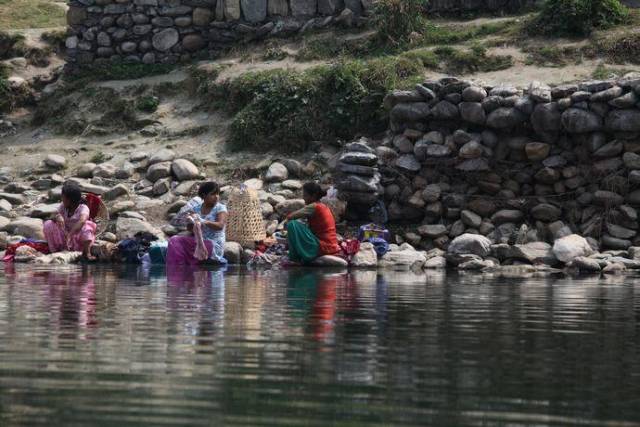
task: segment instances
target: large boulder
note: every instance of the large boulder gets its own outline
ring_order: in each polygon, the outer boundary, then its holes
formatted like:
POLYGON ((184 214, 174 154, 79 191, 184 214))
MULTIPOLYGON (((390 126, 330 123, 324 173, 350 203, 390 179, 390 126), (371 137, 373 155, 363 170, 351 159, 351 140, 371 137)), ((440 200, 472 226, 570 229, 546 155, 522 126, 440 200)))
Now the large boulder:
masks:
POLYGON ((42 204, 34 206, 33 210, 29 213, 32 218, 48 219, 52 218, 58 211, 59 206, 58 202, 53 204, 42 204))
POLYGON ((422 268, 426 260, 426 255, 422 252, 406 249, 408 250, 394 251, 388 252, 379 260, 378 265, 379 268, 385 268, 403 270, 422 268))
POLYGON ((267 0, 241 0, 241 8, 244 16, 246 20, 250 22, 255 23, 261 22, 265 20, 267 15, 267 0))
POLYGON ((195 179, 199 177, 199 170, 193 163, 188 160, 184 159, 178 159, 173 162, 171 166, 171 170, 176 178, 180 181, 184 181, 191 180, 195 179))
POLYGON ((49 168, 57 170, 62 169, 66 166, 66 160, 63 156, 52 154, 50 154, 45 157, 44 164, 49 168))
POLYGON ((167 28, 155 34, 152 39, 152 44, 155 49, 159 51, 165 52, 169 50, 178 43, 179 39, 179 34, 177 30, 173 28, 167 28))
POLYGON ((305 201, 302 199, 292 199, 290 200, 286 200, 282 202, 277 204, 276 209, 279 215, 285 216, 302 208, 305 206, 305 201))
POLYGON ((591 255, 594 252, 586 239, 573 233, 572 235, 566 236, 559 239, 555 240, 552 250, 557 259, 566 263, 571 261, 578 257, 591 255))
POLYGON ((154 182, 162 178, 170 177, 171 173, 171 169, 172 163, 168 161, 154 164, 147 170, 146 177, 149 181, 154 182))
POLYGON ((485 257, 489 255, 491 250, 491 241, 486 237, 481 235, 465 233, 453 239, 447 249, 448 254, 456 255, 469 254, 477 255, 481 257, 485 257))
POLYGON ((400 123, 419 121, 429 116, 430 111, 429 104, 422 102, 415 102, 413 103, 399 103, 392 108, 390 115, 393 121, 400 123))
POLYGON ((359 251, 352 257, 351 262, 351 267, 364 268, 373 268, 377 267, 378 261, 377 254, 372 243, 366 242, 361 243, 359 251))
POLYGON ((572 133, 585 133, 599 131, 602 127, 602 121, 601 117, 591 111, 575 108, 569 108, 562 113, 561 120, 562 125, 567 132, 572 133))
POLYGON ((270 182, 282 182, 288 178, 288 170, 284 164, 278 162, 274 162, 276 163, 271 164, 267 171, 265 175, 265 181, 270 182))
MULTIPOLYGON (((175 151, 168 149, 161 149, 149 158, 148 165, 152 165, 157 163, 166 162, 170 162, 174 160, 176 156, 175 151)), ((138 153, 138 157, 141 157, 143 153, 138 153)), ((133 156, 132 159, 133 161, 133 156)))
POLYGON ((323 255, 313 260, 312 265, 322 267, 331 267, 342 268, 348 266, 348 262, 344 258, 336 256, 328 255, 323 255))
POLYGON ((290 3, 291 12, 293 16, 310 16, 316 14, 317 6, 317 0, 291 0, 290 3))
POLYGON ((491 112, 487 118, 487 126, 498 129, 506 129, 513 128, 523 123, 527 118, 527 116, 515 108, 511 108, 501 107, 491 112))
POLYGON ((28 238, 42 240, 44 239, 43 228, 43 223, 42 219, 35 218, 19 217, 5 226, 2 230, 14 235, 19 235, 28 238))
POLYGON ((626 109, 624 110, 613 110, 607 115, 605 123, 606 129, 612 132, 640 132, 640 110, 632 109, 626 109))
POLYGON ((508 258, 526 261, 532 264, 540 264, 553 265, 557 263, 557 260, 552 250, 552 246, 545 242, 533 242, 529 243, 510 246, 509 249, 507 258, 508 258))
POLYGON ((121 240, 132 237, 139 232, 148 232, 156 236, 161 237, 163 233, 147 222, 138 218, 128 218, 120 216, 116 222, 116 235, 118 240, 121 240))
POLYGON ((242 246, 236 242, 225 242, 224 249, 224 256, 230 264, 241 264, 241 258, 243 250, 242 246))

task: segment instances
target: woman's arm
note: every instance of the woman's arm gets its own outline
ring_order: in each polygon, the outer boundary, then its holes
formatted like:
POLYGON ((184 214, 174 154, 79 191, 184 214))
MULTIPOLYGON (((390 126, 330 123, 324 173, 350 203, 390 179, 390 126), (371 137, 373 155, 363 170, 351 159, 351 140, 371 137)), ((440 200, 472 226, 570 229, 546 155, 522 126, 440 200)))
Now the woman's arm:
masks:
POLYGON ((81 214, 78 220, 74 226, 70 229, 69 234, 73 234, 78 232, 81 230, 85 223, 89 218, 89 214, 81 214))
POLYGON ((203 224, 210 229, 217 231, 223 230, 226 224, 228 213, 226 212, 220 212, 216 217, 216 221, 204 221, 203 224))
POLYGON ((287 216, 287 220, 291 220, 305 218, 310 218, 314 213, 316 208, 315 203, 313 203, 308 205, 297 211, 293 212, 287 216))

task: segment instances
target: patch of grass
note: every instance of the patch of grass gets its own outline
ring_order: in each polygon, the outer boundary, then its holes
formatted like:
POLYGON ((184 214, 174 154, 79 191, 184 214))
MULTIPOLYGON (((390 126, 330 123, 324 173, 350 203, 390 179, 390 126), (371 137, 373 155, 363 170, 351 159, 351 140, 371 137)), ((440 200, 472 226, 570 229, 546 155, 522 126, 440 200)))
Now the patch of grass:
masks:
POLYGON ((443 45, 460 43, 484 37, 506 33, 518 27, 516 20, 506 20, 493 23, 488 23, 480 25, 458 26, 450 26, 436 25, 431 23, 427 25, 422 33, 421 45, 443 45))
POLYGON ((373 18, 373 25, 377 32, 377 36, 383 43, 393 45, 402 45, 409 42, 413 33, 420 33, 423 29, 425 25, 425 2, 422 0, 379 0, 375 2, 373 18))
POLYGON ((526 26, 526 31, 532 35, 569 36, 587 36, 597 29, 608 28, 626 22, 629 18, 629 10, 618 0, 546 0, 540 11, 526 26))
POLYGON ((51 1, 43 0, 0 0, 0 28, 7 29, 40 28, 47 28, 63 26, 66 24, 65 19, 65 12, 62 6, 51 1))
POLYGON ((26 47, 24 43, 24 36, 17 34, 11 34, 0 30, 0 59, 9 59, 14 57, 23 56, 26 51, 26 47))
POLYGON ((468 50, 462 50, 449 47, 438 47, 434 52, 444 63, 444 70, 449 73, 456 74, 475 72, 490 72, 510 68, 513 64, 513 58, 509 55, 487 55, 485 47, 475 45, 468 50))
POLYGON ((84 67, 77 73, 71 76, 69 80, 74 81, 80 80, 84 82, 92 81, 125 80, 136 79, 154 75, 165 74, 173 70, 176 66, 172 64, 154 64, 132 63, 113 63, 115 64, 97 65, 84 67))
POLYGON ((627 32, 618 34, 606 35, 595 39, 590 48, 595 54, 599 54, 616 63, 623 63, 640 64, 640 33, 634 32, 627 32))
POLYGON ((114 157, 113 156, 109 154, 107 154, 101 151, 95 152, 89 161, 92 163, 99 164, 104 163, 110 160, 114 157))
POLYGON ((137 110, 148 113, 152 113, 156 111, 159 104, 159 98, 155 96, 143 96, 137 100, 136 105, 137 110))
POLYGON ((55 30, 43 32, 41 35, 41 39, 50 45, 55 51, 59 52, 64 50, 67 36, 67 29, 63 30, 55 30))
POLYGON ((622 69, 606 67, 604 64, 599 64, 596 68, 592 74, 592 78, 599 80, 615 79, 623 77, 625 74, 636 71, 636 72, 639 70, 627 69, 622 69))
POLYGON ((297 61, 330 60, 338 58, 345 60, 356 58, 370 58, 398 54, 402 54, 408 50, 422 47, 463 43, 474 40, 478 40, 490 35, 509 34, 519 27, 515 20, 508 20, 487 24, 466 26, 452 26, 436 25, 432 23, 425 23, 420 34, 415 33, 413 38, 400 43, 391 44, 377 37, 349 39, 333 34, 322 37, 316 37, 303 41, 302 47, 296 56, 297 61))
POLYGON ((17 107, 27 103, 31 98, 31 93, 28 87, 24 86, 19 88, 15 88, 10 85, 7 79, 7 69, 3 65, 0 69, 0 113, 5 113, 10 112, 17 107))
POLYGON ((329 66, 316 67, 302 72, 287 70, 271 70, 247 74, 219 85, 216 105, 235 115, 231 127, 230 140, 232 149, 270 150, 274 149, 305 150, 312 141, 352 138, 358 132, 383 129, 385 124, 382 100, 389 89, 414 84, 420 80, 424 68, 417 62, 395 57, 385 57, 367 61, 348 61, 329 66))
POLYGON ((527 58, 525 62, 528 65, 536 65, 546 67, 562 67, 567 65, 570 63, 578 63, 582 61, 583 53, 580 48, 570 47, 561 47, 550 45, 552 46, 526 47, 522 50, 527 53, 527 58))
POLYGON ((281 60, 285 59, 288 55, 288 53, 280 48, 278 47, 272 47, 266 49, 262 57, 264 61, 274 61, 281 60))

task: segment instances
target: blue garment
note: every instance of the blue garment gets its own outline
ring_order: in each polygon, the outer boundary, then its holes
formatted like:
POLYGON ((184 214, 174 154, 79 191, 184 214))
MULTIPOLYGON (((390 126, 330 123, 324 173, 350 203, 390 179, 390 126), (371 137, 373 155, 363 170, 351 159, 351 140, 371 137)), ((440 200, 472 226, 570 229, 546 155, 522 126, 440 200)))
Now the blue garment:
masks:
MULTIPOLYGON (((203 225, 202 228, 204 239, 209 240, 213 243, 213 250, 211 254, 210 259, 219 263, 226 264, 227 261, 224 257, 224 247, 226 239, 225 234, 225 230, 213 230, 208 227, 203 225)), ((194 207, 193 212, 198 215, 198 216, 202 222, 207 221, 217 221, 217 218, 220 213, 226 213, 227 211, 226 205, 219 203, 217 203, 207 215, 202 215, 202 204, 194 207)))

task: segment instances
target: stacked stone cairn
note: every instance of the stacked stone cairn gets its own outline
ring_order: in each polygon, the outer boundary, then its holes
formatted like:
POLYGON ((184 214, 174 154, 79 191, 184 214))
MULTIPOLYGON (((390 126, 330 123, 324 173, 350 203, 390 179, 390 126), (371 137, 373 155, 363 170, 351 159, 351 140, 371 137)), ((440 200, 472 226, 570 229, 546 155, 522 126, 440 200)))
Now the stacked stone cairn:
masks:
POLYGON ((334 176, 340 199, 347 201, 347 217, 361 218, 366 217, 367 212, 383 193, 383 188, 381 184, 381 176, 378 167, 378 157, 373 149, 366 142, 362 140, 348 144, 339 158, 334 176))
POLYGON ((372 5, 368 0, 348 0, 341 2, 330 0, 117 0, 71 0, 67 14, 69 36, 66 41, 68 67, 72 68, 96 62, 117 61, 152 63, 171 63, 204 57, 216 57, 223 50, 235 44, 273 36, 289 36, 315 28, 323 28, 335 24, 345 26, 357 25, 362 22, 372 5))

